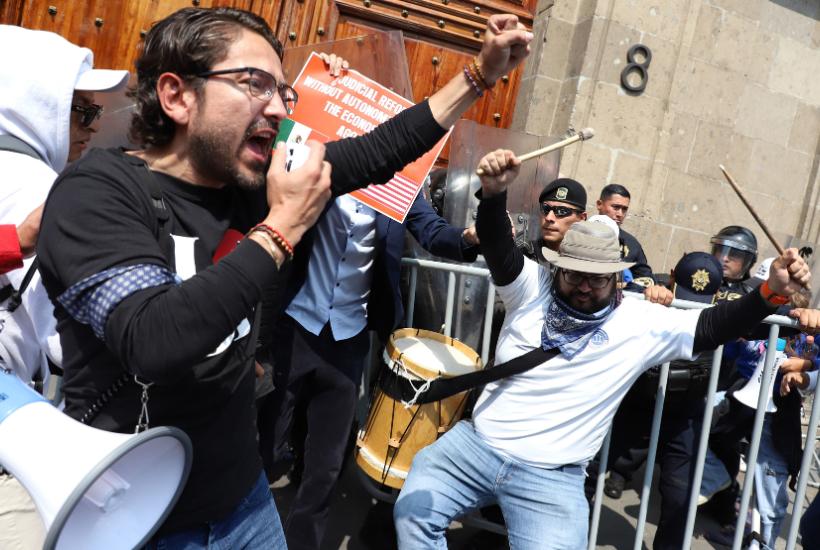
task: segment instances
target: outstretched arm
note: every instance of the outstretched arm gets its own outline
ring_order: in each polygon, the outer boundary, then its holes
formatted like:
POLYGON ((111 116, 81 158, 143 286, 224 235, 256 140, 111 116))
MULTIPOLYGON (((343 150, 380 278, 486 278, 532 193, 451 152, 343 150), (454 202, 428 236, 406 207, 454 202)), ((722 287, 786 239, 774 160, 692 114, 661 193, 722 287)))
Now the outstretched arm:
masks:
MULTIPOLYGON (((737 300, 726 302, 714 307, 703 310, 698 321, 694 341, 694 353, 717 348, 720 345, 742 337, 753 329, 768 316, 776 312, 777 306, 764 298, 761 287, 737 300)), ((789 296, 798 291, 811 277, 807 266, 796 249, 789 249, 772 263, 768 286, 777 296, 789 296)), ((799 320, 801 331, 814 336, 820 331, 820 310, 796 309, 791 311, 790 316, 799 320)))
POLYGON ((496 286, 504 286, 511 283, 517 278, 524 266, 524 257, 521 251, 515 247, 512 237, 510 221, 506 209, 506 189, 519 174, 521 163, 511 151, 499 149, 485 156, 477 166, 485 172, 481 177, 482 188, 476 195, 480 200, 477 211, 476 232, 481 244, 481 249, 496 286))
MULTIPOLYGON (((382 124, 369 133, 353 139, 344 139, 328 144, 326 160, 332 165, 331 188, 334 197, 345 194, 368 185, 388 183, 394 174, 430 150, 479 98, 476 89, 463 73, 459 73, 446 85, 433 96, 382 124)), ((482 49, 477 58, 477 63, 488 86, 520 65, 529 53, 532 36, 514 15, 500 14, 490 17, 482 49)))

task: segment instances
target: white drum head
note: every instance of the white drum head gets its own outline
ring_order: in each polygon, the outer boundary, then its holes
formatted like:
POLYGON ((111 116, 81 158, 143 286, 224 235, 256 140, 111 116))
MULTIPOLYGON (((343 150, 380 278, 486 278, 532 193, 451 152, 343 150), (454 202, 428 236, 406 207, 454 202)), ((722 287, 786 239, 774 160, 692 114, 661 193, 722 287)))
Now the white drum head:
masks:
POLYGON ((476 371, 475 361, 454 347, 431 339, 415 337, 396 338, 393 343, 397 351, 401 353, 403 357, 434 372, 438 371, 444 375, 455 376, 471 373, 476 371))

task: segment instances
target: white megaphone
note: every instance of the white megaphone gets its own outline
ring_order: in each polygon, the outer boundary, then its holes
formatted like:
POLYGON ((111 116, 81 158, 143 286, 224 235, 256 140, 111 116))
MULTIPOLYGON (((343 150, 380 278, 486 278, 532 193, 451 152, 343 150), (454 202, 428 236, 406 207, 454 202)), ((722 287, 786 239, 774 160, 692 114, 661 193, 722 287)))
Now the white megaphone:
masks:
MULTIPOLYGON (((734 393, 734 398, 741 403, 756 410, 763 377, 765 362, 765 355, 759 359, 756 369, 744 387, 734 393)), ((773 401, 773 390, 775 383, 776 376, 780 367, 787 358, 785 352, 781 350, 768 350, 768 353, 775 353, 775 357, 772 368, 772 374, 767 392, 768 398, 766 408, 766 412, 776 412, 777 409, 773 401)))
POLYGON ((59 411, 53 405, 14 376, 0 369, 0 464, 20 481, 36 504, 47 532, 44 550, 104 550, 141 548, 157 530, 170 512, 180 495, 190 472, 192 457, 191 441, 185 433, 176 428, 158 427, 133 435, 111 433, 85 426, 59 411))

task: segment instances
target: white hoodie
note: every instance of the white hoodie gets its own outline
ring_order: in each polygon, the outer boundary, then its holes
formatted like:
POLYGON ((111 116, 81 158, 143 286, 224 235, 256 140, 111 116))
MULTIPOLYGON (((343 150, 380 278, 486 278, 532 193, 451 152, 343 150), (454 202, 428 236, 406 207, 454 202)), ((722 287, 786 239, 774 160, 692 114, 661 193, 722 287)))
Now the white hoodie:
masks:
MULTIPOLYGON (((84 62, 93 67, 93 53, 88 49, 75 46, 56 34, 0 24, 0 51, 7 52, 0 66, 0 135, 12 135, 23 140, 40 154, 45 162, 17 153, 0 151, 0 224, 20 224, 28 214, 44 202, 57 175, 66 166, 70 144, 70 108, 78 75, 84 62)), ((39 276, 35 274, 23 296, 22 306, 9 316, 5 303, 0 304, 0 358, 13 373, 26 383, 39 376, 48 387, 49 375, 46 354, 59 366, 62 362, 62 351, 51 304, 39 276)), ((10 284, 18 288, 33 259, 27 259, 22 268, 0 276, 0 288, 10 284)))

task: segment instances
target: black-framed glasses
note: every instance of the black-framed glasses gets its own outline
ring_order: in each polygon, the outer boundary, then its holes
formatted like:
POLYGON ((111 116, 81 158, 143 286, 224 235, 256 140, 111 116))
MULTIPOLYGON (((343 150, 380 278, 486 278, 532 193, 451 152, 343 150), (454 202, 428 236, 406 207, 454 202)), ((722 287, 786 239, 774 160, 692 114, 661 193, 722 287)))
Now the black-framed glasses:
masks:
POLYGON ((606 288, 609 283, 613 278, 614 274, 607 276, 592 275, 586 276, 573 271, 569 271, 562 269, 562 275, 565 282, 570 285, 575 286, 580 286, 585 280, 592 289, 601 289, 606 288))
POLYGON ((585 211, 571 208, 567 206, 557 206, 551 205, 547 203, 540 203, 540 209, 542 214, 547 215, 551 212, 553 212, 557 218, 563 218, 568 216, 573 213, 581 213, 585 211))
POLYGON ((287 110, 288 114, 292 114, 298 100, 298 96, 294 89, 288 85, 284 84, 278 84, 273 76, 266 72, 260 69, 249 67, 204 72, 197 75, 198 77, 205 78, 218 75, 248 72, 250 76, 248 82, 249 90, 252 96, 265 101, 270 101, 273 97, 276 90, 287 110))
POLYGON ((82 116, 81 121, 81 126, 88 127, 92 124, 95 118, 99 119, 102 117, 104 110, 104 106, 93 104, 87 106, 72 104, 71 107, 71 111, 81 113, 82 116))

